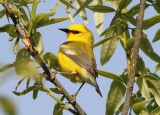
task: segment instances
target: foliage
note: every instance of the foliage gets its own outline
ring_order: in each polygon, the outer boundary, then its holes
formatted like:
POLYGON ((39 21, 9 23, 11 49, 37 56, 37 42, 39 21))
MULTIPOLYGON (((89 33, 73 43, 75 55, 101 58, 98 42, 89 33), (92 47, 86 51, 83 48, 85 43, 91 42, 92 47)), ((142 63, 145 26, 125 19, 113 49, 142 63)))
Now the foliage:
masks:
MULTIPOLYGON (((132 0, 105 0, 105 4, 102 0, 73 0, 69 1, 65 0, 59 0, 59 3, 52 8, 50 13, 44 13, 36 14, 37 6, 40 1, 36 0, 7 0, 11 7, 12 12, 16 15, 25 33, 28 37, 33 38, 32 44, 36 50, 40 54, 44 61, 49 67, 51 69, 58 71, 59 69, 56 56, 50 52, 43 54, 43 49, 44 49, 42 40, 43 38, 40 32, 38 32, 38 28, 53 24, 59 23, 69 19, 73 22, 74 17, 79 14, 85 23, 88 23, 86 9, 93 11, 94 19, 97 30, 100 36, 105 38, 94 44, 94 48, 102 44, 101 50, 101 54, 100 59, 101 65, 105 65, 112 57, 116 49, 119 40, 126 55, 127 66, 122 75, 117 75, 113 73, 102 70, 98 70, 98 74, 108 78, 113 79, 108 96, 106 103, 106 115, 111 114, 115 114, 117 115, 121 113, 123 104, 123 99, 125 95, 128 79, 128 75, 130 71, 130 60, 132 56, 132 49, 134 42, 136 23, 135 15, 137 15, 139 8, 139 4, 132 7, 127 8, 132 2, 132 0), (56 9, 62 4, 65 6, 68 17, 55 18, 54 16, 56 9), (108 13, 114 13, 115 15, 111 21, 110 26, 103 31, 104 17, 108 13), (32 11, 29 7, 30 3, 32 6, 32 11), (110 2, 113 6, 109 5, 110 2), (73 5, 75 1, 76 5, 73 5), (74 11, 74 14, 70 13, 74 11)), ((4 32, 8 33, 10 37, 8 41, 13 41, 13 39, 16 39, 14 49, 16 56, 15 62, 10 63, 0 68, 0 72, 4 71, 11 68, 15 68, 16 74, 22 76, 21 80, 17 83, 16 90, 24 79, 27 79, 26 89, 21 92, 13 91, 14 95, 21 96, 33 91, 33 99, 36 99, 39 91, 46 92, 58 102, 54 107, 53 111, 53 115, 59 114, 62 115, 63 113, 63 109, 69 109, 68 105, 64 104, 64 100, 63 96, 60 101, 54 94, 62 94, 57 88, 52 88, 48 89, 42 84, 42 80, 46 79, 46 75, 38 71, 39 67, 37 62, 31 58, 30 53, 23 48, 18 51, 17 50, 19 43, 20 36, 17 33, 14 25, 10 23, 0 27, 0 33, 4 32), (33 86, 29 86, 31 77, 33 77, 35 82, 33 86), (61 107, 61 105, 64 105, 67 107, 61 107)), ((160 77, 155 73, 150 72, 148 68, 146 68, 143 59, 139 56, 136 72, 136 77, 135 82, 139 88, 137 92, 132 97, 130 109, 132 111, 136 114, 143 114, 154 115, 160 112, 160 77)), ((155 72, 160 71, 160 57, 154 50, 152 46, 145 33, 144 33, 141 41, 140 48, 144 54, 152 60, 158 64, 155 68, 155 72)), ((158 14, 143 21, 143 30, 149 29, 160 22, 160 14, 158 14)), ((148 0, 145 8, 153 7, 157 13, 160 13, 160 3, 159 0, 148 0)), ((160 38, 160 28, 156 33, 153 39, 153 42, 157 42, 160 38)), ((6 14, 7 18, 8 16, 6 9, 2 9, 0 12, 0 18, 3 18, 6 14)), ((0 3, 3 3, 3 0, 1 0, 0 3)))

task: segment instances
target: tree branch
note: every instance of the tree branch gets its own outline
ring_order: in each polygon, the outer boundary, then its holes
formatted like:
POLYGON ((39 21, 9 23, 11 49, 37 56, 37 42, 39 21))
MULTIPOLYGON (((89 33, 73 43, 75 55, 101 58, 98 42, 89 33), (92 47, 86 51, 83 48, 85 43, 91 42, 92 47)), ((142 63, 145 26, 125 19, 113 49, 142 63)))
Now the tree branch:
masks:
POLYGON ((48 76, 48 80, 50 80, 50 82, 54 84, 62 93, 75 109, 77 112, 70 110, 68 110, 73 112, 71 113, 75 113, 79 115, 85 115, 85 112, 83 110, 76 101, 72 102, 73 98, 72 97, 60 83, 54 76, 50 70, 44 62, 37 51, 33 48, 30 42, 30 38, 25 36, 24 32, 22 30, 20 25, 17 21, 17 17, 13 14, 8 4, 6 3, 8 2, 3 2, 2 4, 7 11, 11 18, 15 26, 17 32, 20 36, 22 40, 25 45, 25 49, 30 51, 31 54, 34 58, 40 65, 44 71, 47 75, 48 76), (50 78, 55 78, 53 79, 50 78))
POLYGON ((130 105, 131 98, 134 84, 135 76, 136 67, 137 63, 138 56, 140 44, 140 41, 142 37, 142 26, 144 14, 146 0, 141 0, 140 3, 140 7, 138 15, 136 19, 137 19, 135 34, 135 39, 134 43, 132 56, 131 58, 130 73, 129 77, 129 81, 127 89, 127 92, 123 108, 122 113, 122 115, 127 115, 130 105))

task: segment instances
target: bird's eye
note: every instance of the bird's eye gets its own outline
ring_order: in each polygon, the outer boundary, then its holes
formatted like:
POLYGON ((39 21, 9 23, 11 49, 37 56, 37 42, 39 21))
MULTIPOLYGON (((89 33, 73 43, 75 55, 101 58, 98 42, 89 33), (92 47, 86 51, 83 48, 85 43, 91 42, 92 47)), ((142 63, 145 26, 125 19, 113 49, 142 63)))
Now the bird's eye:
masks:
POLYGON ((80 33, 80 31, 74 31, 71 33, 76 34, 80 33))

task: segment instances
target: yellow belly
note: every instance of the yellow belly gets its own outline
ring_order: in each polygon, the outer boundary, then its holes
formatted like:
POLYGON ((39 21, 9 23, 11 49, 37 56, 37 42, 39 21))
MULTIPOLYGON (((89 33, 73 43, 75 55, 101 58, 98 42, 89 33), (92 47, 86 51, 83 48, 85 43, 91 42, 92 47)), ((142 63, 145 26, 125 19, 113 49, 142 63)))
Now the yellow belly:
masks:
POLYGON ((75 83, 76 82, 81 82, 82 84, 83 80, 82 82, 81 77, 82 67, 81 67, 73 61, 68 57, 62 53, 60 51, 58 54, 58 60, 61 71, 70 73, 75 72, 78 74, 74 75, 64 75, 65 77, 69 79, 73 82, 75 83))

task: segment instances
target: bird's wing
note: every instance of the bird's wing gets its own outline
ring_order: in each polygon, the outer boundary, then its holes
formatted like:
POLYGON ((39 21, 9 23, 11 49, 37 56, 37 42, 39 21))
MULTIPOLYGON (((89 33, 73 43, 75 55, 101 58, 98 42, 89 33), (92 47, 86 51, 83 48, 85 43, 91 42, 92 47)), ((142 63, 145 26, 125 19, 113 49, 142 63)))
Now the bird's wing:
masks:
POLYGON ((60 51, 64 54, 71 59, 80 66, 84 68, 94 76, 95 78, 98 77, 96 66, 96 64, 95 59, 91 57, 88 53, 86 53, 81 49, 74 43, 70 42, 66 42, 62 44, 60 48, 60 51))

